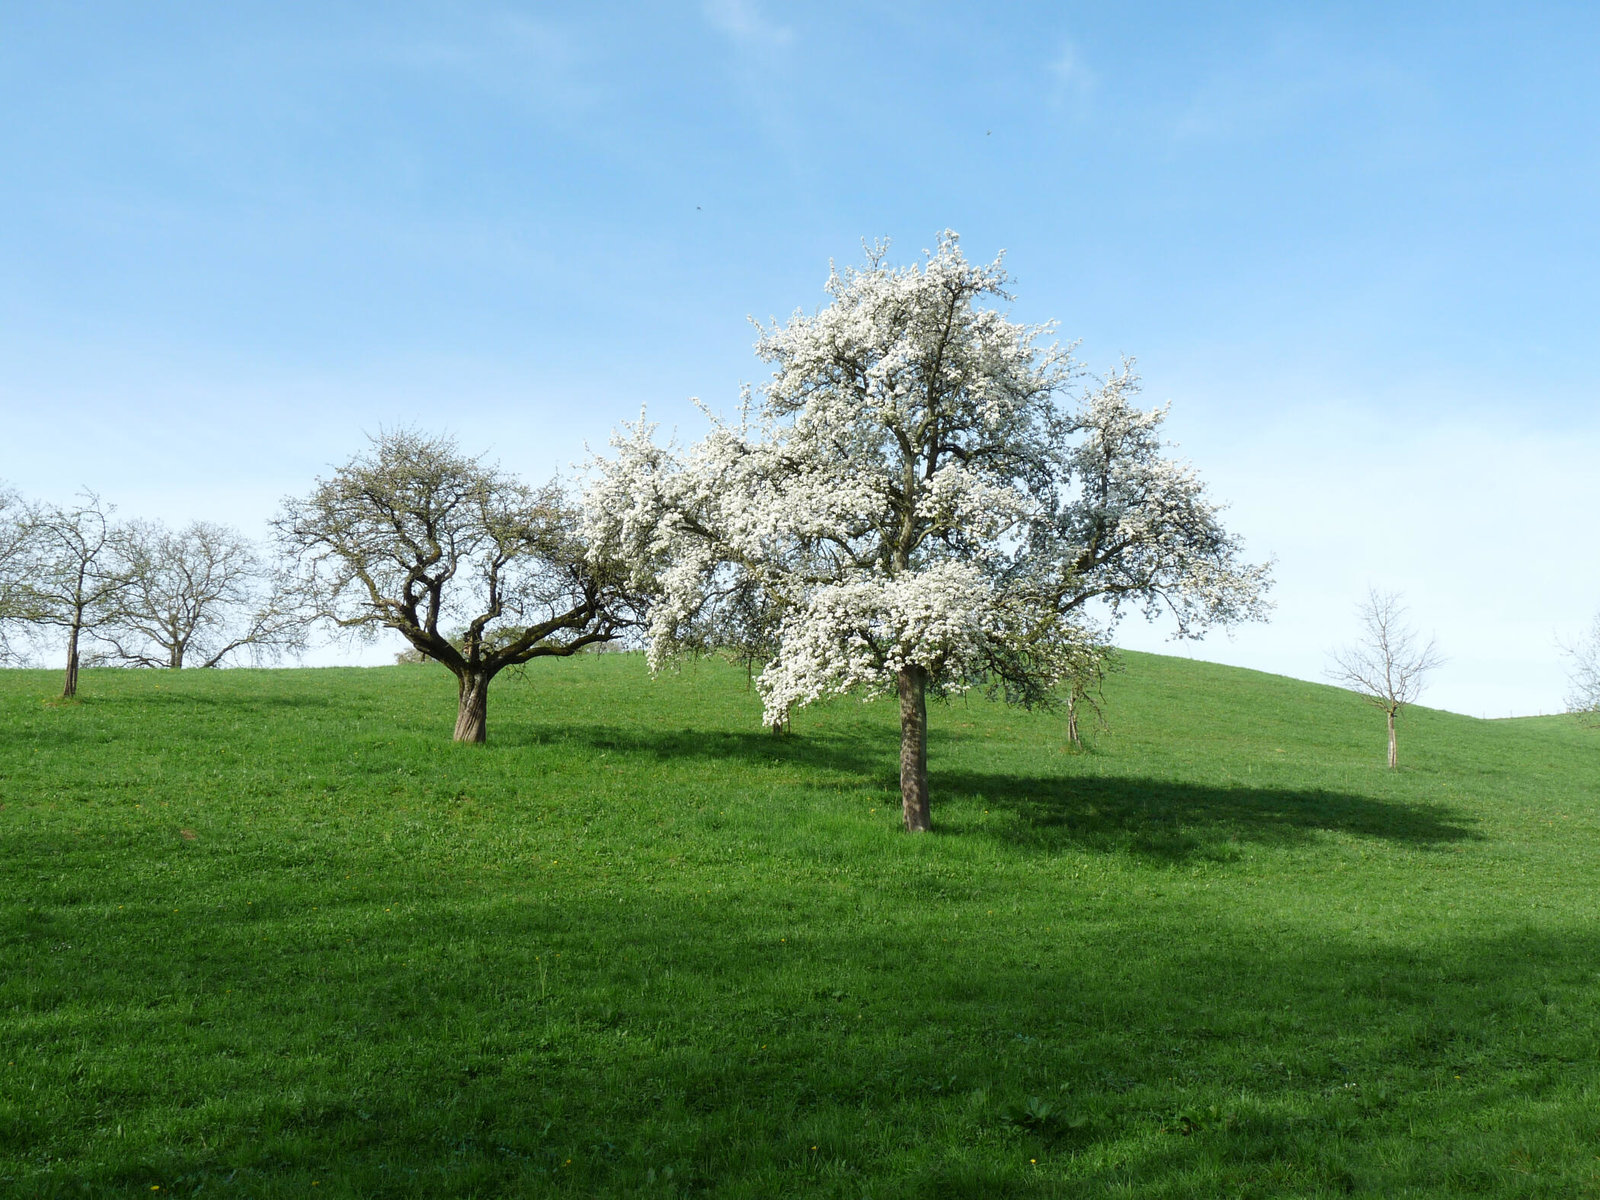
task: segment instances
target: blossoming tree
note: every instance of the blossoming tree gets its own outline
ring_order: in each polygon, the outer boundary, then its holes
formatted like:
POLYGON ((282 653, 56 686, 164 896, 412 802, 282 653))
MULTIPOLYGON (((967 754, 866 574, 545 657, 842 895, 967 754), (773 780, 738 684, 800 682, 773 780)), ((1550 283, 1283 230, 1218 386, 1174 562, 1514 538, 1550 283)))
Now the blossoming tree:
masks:
POLYGON ((1067 350, 1049 342, 1054 327, 1018 325, 981 300, 1011 300, 1002 264, 971 265, 949 231, 919 265, 889 266, 884 243, 870 249, 864 267, 830 273, 826 307, 758 330, 757 354, 774 369, 759 395, 747 390, 737 422, 710 416, 710 434, 686 451, 660 443, 644 418, 617 433, 612 458, 600 460, 588 500, 589 536, 613 547, 632 567, 635 585, 658 596, 648 624, 652 667, 677 652, 715 647, 732 628, 740 645, 771 648, 759 680, 769 724, 825 695, 857 691, 898 695, 901 719, 901 793, 906 830, 930 829, 926 699, 984 685, 1015 703, 1048 703, 1128 604, 1175 613, 1180 635, 1261 615, 1267 567, 1247 564, 1191 468, 1164 455, 1159 428, 1166 412, 1135 409, 1136 380, 1128 367, 1074 401, 1067 395, 1078 373, 1067 350))

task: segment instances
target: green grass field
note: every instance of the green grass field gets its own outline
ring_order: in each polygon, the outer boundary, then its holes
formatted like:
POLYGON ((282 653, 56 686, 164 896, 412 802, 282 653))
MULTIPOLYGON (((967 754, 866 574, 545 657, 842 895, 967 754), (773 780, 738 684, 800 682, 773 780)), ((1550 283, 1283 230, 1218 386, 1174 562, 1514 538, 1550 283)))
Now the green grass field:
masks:
POLYGON ((931 711, 935 834, 899 833, 895 707, 844 701, 797 714, 789 739, 768 737, 740 669, 706 662, 652 682, 635 655, 540 663, 492 689, 488 747, 452 746, 453 682, 441 668, 85 673, 81 703, 58 703, 53 673, 0 671, 0 1195, 1061 1197, 1600 1195, 1600 731, 1561 717, 1488 722, 1419 709, 1401 718, 1401 772, 1385 770, 1382 717, 1345 692, 1235 669, 1132 653, 1108 688, 1110 726, 1084 754, 1065 749, 1060 717, 962 701, 931 711))

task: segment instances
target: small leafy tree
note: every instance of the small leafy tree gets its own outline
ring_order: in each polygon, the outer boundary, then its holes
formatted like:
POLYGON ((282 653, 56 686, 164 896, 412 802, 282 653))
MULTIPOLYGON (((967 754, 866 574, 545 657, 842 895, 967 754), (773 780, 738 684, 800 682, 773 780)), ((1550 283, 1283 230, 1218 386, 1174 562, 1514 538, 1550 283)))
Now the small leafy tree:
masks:
POLYGON ((774 622, 745 644, 771 647, 759 680, 769 724, 781 725, 793 707, 852 689, 899 696, 902 806, 906 830, 929 829, 926 699, 983 685, 1020 704, 1050 703, 1096 637, 1085 607, 1098 598, 1116 615, 1129 604, 1176 613, 1181 635, 1261 615, 1267 568, 1247 563, 1191 469, 1165 455, 1159 432, 1164 413, 1133 408, 1138 382, 1127 367, 1071 404, 1066 394, 1077 372, 1066 350, 1046 343, 1052 327, 1018 325, 979 301, 1010 298, 1002 264, 970 265, 949 231, 922 264, 897 269, 887 265, 885 244, 870 249, 865 267, 831 273, 826 308, 760 329, 756 352, 774 368, 758 398, 748 391, 737 423, 712 418, 709 436, 685 453, 657 443, 647 422, 623 427, 589 494, 591 535, 631 562, 635 585, 658 596, 649 628, 651 664, 704 645, 721 623, 757 611, 774 622))
POLYGON ((1372 590, 1357 609, 1363 632, 1358 642, 1334 652, 1329 677, 1357 692, 1385 713, 1388 739, 1387 763, 1392 770, 1398 766, 1396 722, 1398 715, 1420 695, 1425 676, 1445 661, 1432 638, 1422 644, 1417 633, 1405 623, 1406 610, 1399 593, 1372 590))
POLYGON ((179 669, 191 664, 214 668, 242 652, 260 662, 303 647, 308 623, 295 609, 282 575, 271 568, 241 532, 222 525, 198 520, 175 532, 158 522, 136 521, 124 526, 116 539, 127 583, 96 637, 106 648, 96 656, 125 665, 179 669))
POLYGON ((457 449, 453 440, 403 429, 371 437, 369 447, 316 486, 308 497, 286 500, 275 525, 282 549, 300 564, 297 588, 308 615, 363 635, 387 628, 401 634, 418 653, 447 667, 458 679, 459 695, 456 742, 486 741, 488 686, 500 671, 539 657, 571 655, 584 647, 613 639, 638 620, 623 571, 590 553, 580 534, 578 514, 555 483, 535 489, 457 449))

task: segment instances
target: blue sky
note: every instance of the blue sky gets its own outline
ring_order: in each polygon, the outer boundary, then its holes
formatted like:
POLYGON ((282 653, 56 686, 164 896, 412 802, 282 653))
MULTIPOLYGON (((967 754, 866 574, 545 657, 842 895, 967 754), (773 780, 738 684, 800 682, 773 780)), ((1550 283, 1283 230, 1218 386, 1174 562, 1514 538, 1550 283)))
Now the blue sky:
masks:
MULTIPOLYGON (((641 406, 689 438, 701 430, 687 397, 731 407, 741 381, 760 379, 747 320, 817 306, 829 259, 857 259, 862 238, 888 237, 907 260, 952 226, 975 259, 1006 250, 1020 320, 1055 319, 1091 370, 1137 355, 1151 403, 1172 401, 1171 434, 1224 500, 1253 553, 1279 559, 1275 621, 1181 651, 1315 679, 1369 584, 1402 590, 1449 655, 1426 701, 1488 716, 1558 709, 1565 687, 1557 640, 1576 636, 1600 602, 1595 533, 1600 238, 1600 93, 1592 66, 1600 15, 1592 6, 1354 5, 787 4, 718 0, 674 5, 7 4, 0 11, 0 444, 0 477, 40 499, 92 485, 129 515, 222 518, 258 534, 278 501, 357 449, 364 431, 404 422, 445 430, 533 479, 565 467, 641 406)), ((1125 624, 1124 644, 1165 650, 1164 629, 1125 624)))

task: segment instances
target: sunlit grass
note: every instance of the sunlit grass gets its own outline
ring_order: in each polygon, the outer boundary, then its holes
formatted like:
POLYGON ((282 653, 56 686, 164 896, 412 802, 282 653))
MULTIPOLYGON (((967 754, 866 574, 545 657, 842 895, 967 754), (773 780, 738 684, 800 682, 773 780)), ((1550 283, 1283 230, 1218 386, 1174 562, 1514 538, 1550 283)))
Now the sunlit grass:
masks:
POLYGON ((441 669, 85 673, 82 703, 55 703, 53 675, 0 674, 0 1194, 958 1196, 1584 1195, 1600 1191, 1600 984, 1594 886, 1600 867, 1600 733, 1559 718, 1488 722, 1417 709, 1401 719, 1401 772, 1385 770, 1382 720, 1348 694, 1267 675, 1132 654, 1109 690, 1110 730, 1070 753, 1058 718, 967 701, 932 711, 933 836, 899 833, 894 708, 846 701, 797 715, 791 738, 769 737, 740 670, 706 663, 652 682, 631 655, 542 663, 491 691, 488 747, 453 747, 454 687, 441 669))

